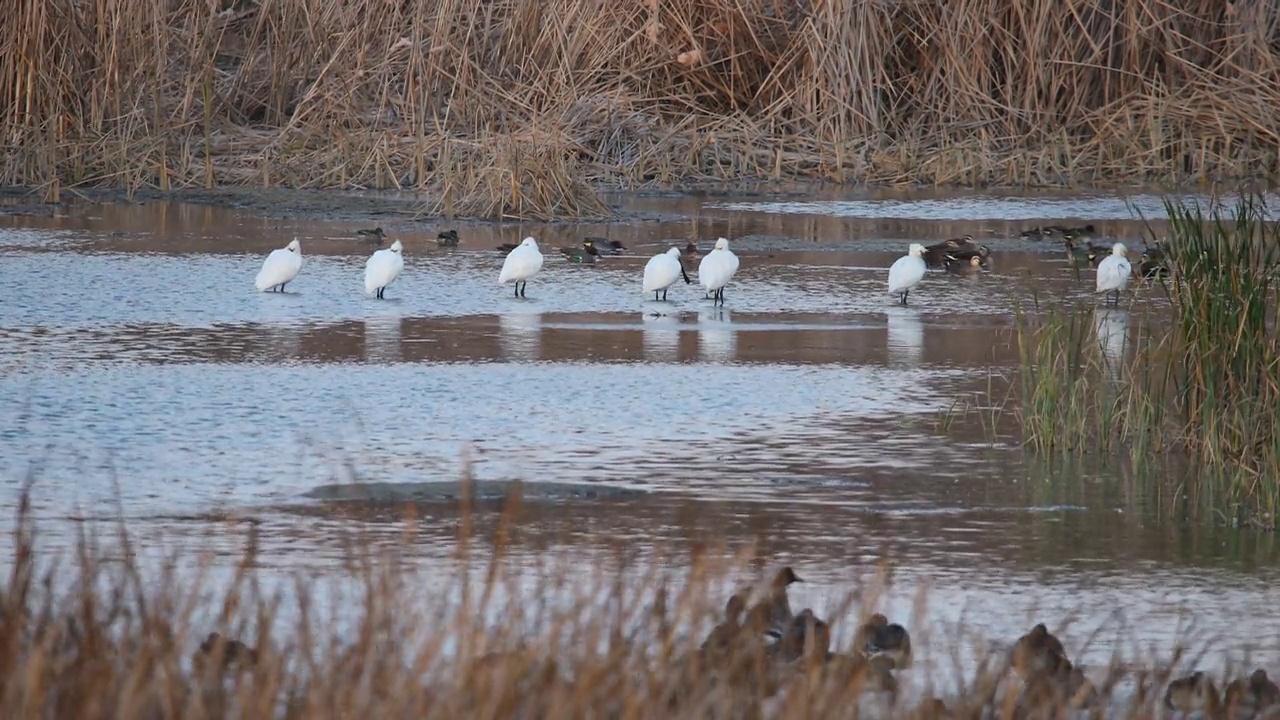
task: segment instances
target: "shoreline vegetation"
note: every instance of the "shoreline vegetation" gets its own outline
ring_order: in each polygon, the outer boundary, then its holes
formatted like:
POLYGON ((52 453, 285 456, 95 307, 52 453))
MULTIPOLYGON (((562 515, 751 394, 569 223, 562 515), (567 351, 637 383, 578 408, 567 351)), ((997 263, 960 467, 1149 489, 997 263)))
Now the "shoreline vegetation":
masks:
POLYGON ((1230 208, 1213 201, 1208 208, 1166 200, 1167 231, 1159 235, 1148 226, 1148 252, 1159 252, 1164 258, 1160 271, 1140 281, 1167 299, 1167 309, 1154 307, 1141 314, 1120 308, 1070 306, 1017 313, 1014 332, 1020 358, 1014 411, 1027 449, 1040 455, 1095 453, 1157 468, 1176 468, 1153 487, 1161 513, 1275 531, 1280 504, 1280 340, 1276 333, 1280 296, 1280 227, 1268 221, 1268 211, 1261 197, 1244 195, 1230 208))
POLYGON ((789 0, 644 0, 628 3, 355 0, 319 6, 309 0, 217 0, 207 3, 124 0, 114 3, 18 0, 0 34, 0 137, 7 160, 0 170, 0 185, 39 188, 50 202, 77 186, 169 190, 253 187, 401 189, 423 194, 423 215, 537 220, 603 217, 610 213, 600 189, 673 188, 701 182, 783 181, 990 186, 1246 183, 1273 179, 1280 168, 1280 12, 1264 3, 1085 2, 959 0, 947 3, 789 0))
MULTIPOLYGON (((833 608, 802 608, 785 601, 788 585, 804 579, 775 559, 700 543, 642 558, 622 542, 603 561, 565 566, 547 562, 525 575, 506 557, 510 539, 520 526, 519 491, 515 490, 487 534, 478 534, 469 494, 460 498, 454 576, 420 587, 396 550, 365 545, 356 526, 346 543, 345 576, 355 588, 346 602, 338 602, 302 570, 281 585, 264 583, 253 529, 225 581, 212 581, 206 566, 168 552, 158 563, 140 563, 155 550, 136 543, 123 521, 103 538, 95 527, 84 527, 68 558, 41 556, 25 488, 16 507, 10 571, 0 590, 0 708, 7 717, 108 718, 242 718, 385 717, 506 719, 544 717, 786 719, 880 717, 928 720, 994 718, 1013 720, 1074 716, 1144 718, 1199 710, 1207 720, 1280 717, 1280 690, 1229 649, 1225 672, 1202 673, 1212 641, 1196 654, 1179 645, 1170 657, 1126 662, 1117 647, 1108 665, 1083 668, 1077 654, 1099 636, 1074 629, 1070 616, 1012 624, 1003 644, 973 637, 980 657, 972 668, 956 654, 964 624, 940 633, 921 625, 927 589, 919 589, 911 616, 891 618, 876 613, 892 581, 892 562, 882 560, 874 576, 855 582, 833 608), (765 622, 783 629, 774 643, 759 631, 765 622), (754 591, 729 582, 746 574, 754 591)), ((411 536, 415 519, 406 512, 405 532, 411 536)))

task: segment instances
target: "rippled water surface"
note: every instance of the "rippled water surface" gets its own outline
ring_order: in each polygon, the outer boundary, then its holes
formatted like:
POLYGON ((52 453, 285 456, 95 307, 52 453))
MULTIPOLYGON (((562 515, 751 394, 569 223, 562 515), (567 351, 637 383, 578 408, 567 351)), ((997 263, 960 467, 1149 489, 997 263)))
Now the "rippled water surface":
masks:
MULTIPOLYGON (((1037 464, 1006 438, 992 442, 980 414, 988 390, 1001 396, 1017 355, 1009 333, 1015 306, 1096 305, 1089 271, 1077 278, 1056 244, 1021 239, 1017 231, 1039 223, 1096 224, 1101 238, 1141 250, 1142 227, 1117 196, 897 196, 840 199, 643 197, 624 202, 663 219, 613 225, 462 225, 459 249, 437 249, 435 222, 381 221, 405 246, 405 271, 383 302, 361 294, 362 265, 372 248, 347 224, 256 217, 214 208, 169 204, 76 206, 53 218, 0 217, 0 480, 11 498, 28 477, 49 544, 66 547, 79 520, 127 516, 143 538, 164 546, 236 551, 241 526, 214 517, 253 517, 273 570, 337 568, 334 528, 359 526, 389 541, 399 533, 395 511, 333 512, 316 490, 347 482, 410 484, 457 480, 465 462, 477 480, 583 487, 582 494, 531 501, 519 558, 593 557, 620 540, 640 549, 700 540, 755 541, 809 578, 795 593, 799 605, 830 603, 887 550, 897 571, 890 609, 906 615, 920 580, 931 581, 930 618, 965 621, 991 638, 1015 638, 1032 618, 1081 613, 1096 627, 1122 626, 1141 647, 1169 650, 1187 620, 1266 661, 1280 660, 1275 614, 1276 550, 1270 537, 1157 523, 1133 472, 1101 465, 1037 464), (638 279, 646 258, 695 236, 706 253, 717 234, 729 237, 742 265, 717 309, 696 285, 672 287, 669 303, 644 298, 638 279), (970 233, 995 253, 991 271, 970 277, 932 271, 903 308, 884 294, 885 269, 913 241, 931 242, 970 233), (521 300, 495 282, 503 258, 494 245, 538 236, 547 260, 521 300), (284 294, 255 293, 251 284, 264 255, 296 235, 303 242, 304 271, 284 294), (618 238, 631 252, 590 265, 572 265, 556 251, 588 234, 618 238), (949 411, 967 398, 980 407, 963 418, 949 411)), ((410 552, 427 573, 445 571, 454 537, 452 505, 431 502, 410 552)), ((1097 313, 1098 336, 1106 352, 1121 354, 1134 317, 1159 305, 1158 293, 1140 288, 1121 308, 1097 313)), ((1103 663, 1123 642, 1105 629, 1083 657, 1103 663)), ((1158 194, 1128 198, 1148 217, 1161 217, 1158 194)))

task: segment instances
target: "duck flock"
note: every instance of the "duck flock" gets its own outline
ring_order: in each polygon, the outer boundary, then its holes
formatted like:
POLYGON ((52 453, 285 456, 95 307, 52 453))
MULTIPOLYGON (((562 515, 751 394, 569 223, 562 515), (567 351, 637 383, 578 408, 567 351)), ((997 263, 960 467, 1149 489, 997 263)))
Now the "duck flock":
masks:
MULTIPOLYGON (((849 652, 832 652, 830 627, 809 608, 793 615, 788 598, 788 586, 802 581, 790 567, 784 567, 766 581, 735 593, 726 601, 724 618, 690 654, 672 664, 693 675, 768 698, 780 698, 792 692, 810 692, 822 686, 847 688, 893 707, 899 700, 898 674, 912 667, 912 643, 907 629, 879 612, 859 620, 849 652)), ((1126 675, 1138 684, 1133 717, 1147 717, 1140 708, 1147 698, 1157 698, 1163 685, 1163 709, 1206 720, 1280 720, 1280 689, 1260 667, 1247 676, 1233 678, 1221 689, 1206 672, 1197 672, 1172 680, 1167 669, 1144 673, 1114 663, 1098 685, 1086 677, 1083 668, 1071 662, 1061 640, 1039 622, 1003 652, 992 656, 962 696, 954 699, 951 708, 941 698, 926 696, 912 717, 922 720, 1009 717, 1015 718, 1104 717, 1113 690, 1126 675), (1083 711, 1085 716, 1060 711, 1083 711)), ((253 671, 260 658, 259 650, 215 633, 209 635, 191 660, 194 668, 228 672, 253 671)), ((506 653, 499 651, 485 654, 476 666, 512 670, 539 665, 539 659, 521 651, 506 653)), ((541 658, 554 670, 555 660, 541 658)))
MULTIPOLYGON (((790 567, 784 567, 763 587, 733 594, 726 603, 724 620, 713 628, 698 649, 700 666, 733 674, 747 667, 759 667, 762 659, 777 674, 810 671, 815 664, 870 691, 886 694, 891 703, 897 700, 898 684, 895 673, 912 666, 911 638, 906 628, 877 612, 858 625, 849 654, 830 651, 830 627, 809 608, 793 615, 787 595, 788 586, 801 580, 790 567)), ((1070 662, 1063 643, 1040 622, 1016 640, 986 679, 991 686, 975 694, 980 704, 994 703, 999 680, 1011 673, 1021 681, 1015 700, 1017 709, 1024 713, 1051 706, 1085 710, 1096 709, 1105 704, 1107 694, 1129 670, 1120 665, 1110 667, 1107 679, 1099 687, 1086 677, 1083 668, 1070 662)), ((1257 668, 1249 676, 1232 679, 1221 691, 1208 674, 1198 671, 1179 679, 1137 676, 1142 695, 1150 691, 1149 682, 1165 683, 1163 707, 1187 715, 1196 713, 1208 718, 1280 720, 1280 689, 1263 668, 1257 668)), ((972 712, 952 712, 939 698, 928 698, 922 707, 931 710, 930 717, 974 716, 972 712)))
MULTIPOLYGON (((654 294, 654 300, 666 300, 669 289, 681 279, 687 284, 693 283, 688 270, 692 269, 706 297, 723 306, 726 288, 739 268, 739 257, 730 250, 728 238, 718 237, 712 251, 703 256, 691 240, 684 248, 674 247, 649 259, 640 278, 641 291, 654 294)), ((887 293, 904 305, 931 267, 958 273, 978 271, 990 267, 991 250, 967 235, 929 245, 910 243, 906 254, 891 265, 887 275, 887 293)), ((1134 272, 1125 245, 1117 242, 1109 246, 1093 244, 1094 226, 1077 227, 1045 226, 1024 231, 1020 234, 1028 239, 1061 241, 1072 264, 1087 263, 1096 268, 1096 291, 1117 303, 1134 272)), ((528 282, 542 269, 545 259, 534 237, 527 237, 519 244, 503 244, 497 248, 506 255, 498 275, 498 285, 514 284, 514 297, 525 297, 528 282)), ((281 291, 300 274, 302 263, 301 245, 296 237, 285 247, 271 251, 254 281, 258 292, 281 291)), ((388 248, 376 250, 365 263, 364 293, 384 300, 386 290, 403 272, 403 244, 397 239, 388 248)), ((626 253, 626 249, 619 241, 589 237, 584 239, 581 248, 560 248, 560 252, 572 263, 594 263, 600 256, 626 253)), ((1138 270, 1145 278, 1164 272, 1164 248, 1159 245, 1144 250, 1138 270)), ((454 229, 438 234, 437 242, 440 247, 457 247, 460 238, 454 229)), ((386 235, 381 227, 357 231, 358 235, 381 244, 386 235)))

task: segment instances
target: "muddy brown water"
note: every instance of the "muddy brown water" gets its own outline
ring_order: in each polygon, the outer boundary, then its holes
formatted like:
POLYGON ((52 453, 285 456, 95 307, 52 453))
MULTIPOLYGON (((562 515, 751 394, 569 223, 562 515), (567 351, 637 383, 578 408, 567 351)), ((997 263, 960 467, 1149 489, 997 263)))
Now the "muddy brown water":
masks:
MULTIPOLYGON (((1089 270, 1076 277, 1056 244, 1021 240, 1017 231, 1041 223, 1094 223, 1102 239, 1143 247, 1133 207, 1160 223, 1160 196, 892 193, 844 197, 647 195, 615 198, 630 221, 547 225, 449 223, 383 214, 358 223, 359 200, 335 194, 333 210, 234 209, 169 202, 66 205, 47 215, 0 216, 0 481, 11 498, 29 477, 46 545, 65 550, 83 519, 109 520, 119 509, 142 540, 158 547, 213 551, 225 568, 234 563, 248 517, 259 530, 264 570, 282 576, 295 569, 341 577, 340 529, 358 527, 409 555, 427 575, 448 572, 458 513, 430 483, 457 481, 465 460, 478 481, 524 481, 526 504, 514 557, 533 565, 550 556, 593 562, 619 541, 639 550, 704 541, 754 542, 807 577, 793 592, 798 606, 827 607, 888 550, 896 582, 885 603, 891 615, 907 616, 922 581, 931 587, 923 624, 965 621, 974 635, 1008 642, 1035 621, 1077 616, 1096 636, 1075 646, 1084 663, 1105 663, 1116 652, 1167 652, 1190 631, 1230 650, 1205 660, 1207 668, 1245 660, 1275 668, 1280 654, 1273 536, 1160 522, 1142 489, 1160 469, 1029 459, 1008 437, 992 442, 976 415, 944 421, 953 403, 1003 386, 1017 360, 1010 333, 1014 307, 1097 306, 1089 270), (717 309, 696 285, 672 287, 669 303, 644 298, 638 280, 646 258, 695 236, 706 253, 717 234, 729 237, 742 266, 717 309), (932 271, 902 308, 884 293, 885 268, 913 241, 931 242, 968 233, 994 250, 992 270, 972 277, 932 271), (376 224, 405 243, 406 270, 381 302, 361 295, 362 268, 371 246, 353 233, 376 224), (337 506, 316 498, 350 482, 390 484, 421 500, 416 539, 404 545, 400 512, 372 503, 337 506), (537 236, 547 261, 522 300, 495 282, 502 260, 494 245, 537 236), (251 283, 264 255, 298 236, 305 266, 286 294, 255 294, 251 283), (586 266, 568 264, 557 251, 589 234, 622 240, 631 252, 586 266), (447 226, 461 229, 460 248, 439 249, 434 234, 447 226)), ((1137 317, 1160 309, 1159 293, 1140 287, 1116 310, 1097 311, 1105 348, 1120 353, 1137 317)))

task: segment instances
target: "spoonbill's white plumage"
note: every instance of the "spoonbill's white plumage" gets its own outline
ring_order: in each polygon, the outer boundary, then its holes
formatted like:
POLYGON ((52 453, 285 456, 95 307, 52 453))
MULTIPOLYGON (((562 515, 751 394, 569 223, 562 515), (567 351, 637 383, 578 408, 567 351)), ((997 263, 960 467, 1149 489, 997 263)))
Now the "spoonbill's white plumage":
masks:
POLYGON ((717 240, 713 250, 701 259, 698 269, 698 275, 700 283, 708 293, 713 292, 713 296, 718 304, 724 305, 724 288, 736 272, 739 266, 739 259, 729 248, 727 239, 722 237, 717 240))
POLYGON ((908 254, 898 259, 891 265, 888 275, 888 294, 901 296, 901 305, 906 305, 909 292, 914 287, 922 280, 926 272, 926 263, 923 257, 927 249, 922 244, 912 243, 909 247, 908 254))
POLYGON ((284 286, 299 274, 302 264, 302 259, 299 240, 295 237, 285 248, 278 248, 269 253, 255 279, 255 287, 260 292, 268 290, 283 292, 284 286))
POLYGON ((1120 294, 1126 287, 1132 272, 1131 264, 1127 258, 1127 251, 1123 243, 1115 243, 1109 256, 1100 261, 1096 270, 1096 292, 1103 293, 1115 293, 1115 302, 1118 306, 1120 294))
POLYGON ((400 240, 395 240, 389 248, 375 251, 366 262, 364 283, 366 295, 376 293, 376 298, 383 299, 386 287, 396 280, 403 268, 404 264, 402 253, 403 246, 400 240))
POLYGON ((681 263, 681 250, 677 247, 673 247, 665 253, 653 256, 646 264, 643 274, 643 289, 645 293, 653 292, 658 301, 658 292, 662 294, 662 300, 666 300, 667 290, 678 278, 683 277, 687 285, 691 282, 681 263))
POLYGON ((524 297, 528 279, 535 275, 541 268, 543 264, 543 257, 534 238, 526 237, 519 245, 507 254, 499 276, 499 285, 503 285, 514 280, 516 297, 524 297))

